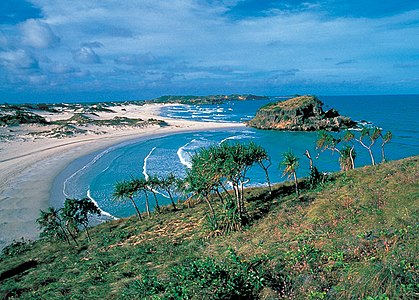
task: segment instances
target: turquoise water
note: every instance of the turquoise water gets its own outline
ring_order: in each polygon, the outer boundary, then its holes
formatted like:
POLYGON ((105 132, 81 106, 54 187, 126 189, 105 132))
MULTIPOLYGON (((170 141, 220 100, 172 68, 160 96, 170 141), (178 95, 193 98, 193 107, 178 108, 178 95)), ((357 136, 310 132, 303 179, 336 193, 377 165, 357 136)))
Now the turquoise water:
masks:
MULTIPOLYGON (((83 197, 87 195, 96 201, 101 209, 116 217, 131 216, 134 212, 129 203, 117 203, 112 200, 112 193, 115 182, 133 177, 146 177, 152 174, 162 175, 173 172, 182 177, 190 163, 190 156, 201 147, 206 147, 212 144, 235 141, 245 142, 252 141, 263 146, 271 156, 272 162, 270 173, 272 182, 280 182, 285 180, 278 166, 284 152, 290 150, 300 157, 300 167, 297 172, 299 177, 308 175, 308 160, 303 154, 306 149, 310 150, 313 157, 319 153, 315 148, 316 133, 304 132, 290 132, 264 131, 251 128, 241 128, 222 131, 212 131, 185 133, 145 140, 134 141, 112 147, 106 150, 78 160, 68 167, 56 180, 55 189, 59 192, 53 193, 53 204, 62 201, 64 197, 63 193, 68 197, 83 197)), ((393 133, 393 139, 386 147, 387 158, 393 160, 419 154, 419 133, 417 115, 419 108, 419 96, 343 96, 339 97, 320 97, 327 106, 336 108, 341 114, 349 116, 354 120, 369 122, 393 133)), ((250 119, 259 107, 270 101, 257 101, 231 102, 221 105, 189 106, 183 105, 165 108, 161 115, 173 117, 206 121, 222 121, 239 122, 250 119)), ((321 153, 315 163, 321 171, 335 171, 339 169, 338 156, 329 151, 321 153)), ((249 174, 251 179, 249 185, 255 186, 266 184, 263 171, 255 167, 249 174)), ((364 149, 358 147, 357 152, 356 167, 371 163, 368 154, 364 149)), ((168 204, 169 200, 162 192, 159 196, 159 201, 163 204, 168 204)), ((376 147, 375 155, 377 161, 381 161, 380 148, 376 147)), ((144 200, 138 197, 141 210, 145 209, 144 200)))

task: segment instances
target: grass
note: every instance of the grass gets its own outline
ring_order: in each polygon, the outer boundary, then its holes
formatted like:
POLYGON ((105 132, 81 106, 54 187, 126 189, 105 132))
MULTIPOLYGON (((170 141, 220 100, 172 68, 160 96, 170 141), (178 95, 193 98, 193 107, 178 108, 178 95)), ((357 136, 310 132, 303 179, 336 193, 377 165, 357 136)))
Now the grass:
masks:
POLYGON ((413 299, 419 297, 418 260, 419 157, 334 174, 328 182, 314 189, 305 189, 297 199, 291 183, 274 186, 272 197, 264 188, 247 189, 246 193, 249 222, 242 231, 220 236, 211 235, 206 228, 206 203, 186 203, 176 212, 168 208, 141 223, 134 217, 114 221, 91 228, 92 243, 88 243, 83 233, 79 237, 80 247, 59 242, 39 241, 9 247, 0 259, 0 295, 4 298, 43 299, 125 299, 129 298, 164 299, 252 299, 276 299, 282 297, 286 299, 413 299))
POLYGON ((266 110, 285 110, 287 111, 294 110, 300 107, 304 107, 308 105, 309 104, 316 103, 316 101, 319 101, 316 97, 312 96, 299 96, 285 101, 281 101, 273 103, 270 103, 262 107, 261 109, 266 110))

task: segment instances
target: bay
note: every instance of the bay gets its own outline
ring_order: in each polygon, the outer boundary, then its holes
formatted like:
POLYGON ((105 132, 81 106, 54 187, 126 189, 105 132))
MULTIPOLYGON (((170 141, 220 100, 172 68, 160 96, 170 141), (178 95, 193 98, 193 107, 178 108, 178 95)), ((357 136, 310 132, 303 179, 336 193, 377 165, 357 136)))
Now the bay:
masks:
MULTIPOLYGON (((280 182, 286 180, 279 166, 283 152, 291 150, 300 158, 300 166, 297 172, 299 177, 307 176, 309 171, 308 159, 303 155, 307 148, 316 157, 315 163, 321 171, 330 172, 339 170, 338 155, 329 151, 319 153, 315 146, 317 134, 313 132, 293 132, 265 131, 252 128, 240 128, 223 131, 212 131, 184 133, 145 140, 134 141, 113 147, 77 161, 61 173, 54 185, 57 192, 53 194, 53 203, 62 202, 64 197, 74 197, 79 198, 88 196, 95 200, 101 209, 116 217, 125 217, 135 213, 129 203, 115 202, 112 198, 113 187, 116 182, 134 177, 146 177, 152 175, 162 176, 172 172, 181 177, 185 174, 185 170, 190 164, 190 157, 201 147, 227 142, 246 142, 253 141, 266 149, 271 157, 270 175, 272 182, 280 182)), ((320 97, 325 104, 325 108, 335 108, 343 115, 348 116, 357 121, 365 121, 393 133, 393 139, 386 147, 387 159, 394 160, 419 154, 419 124, 417 116, 419 111, 419 95, 387 96, 328 96, 320 97)), ((164 116, 210 122, 220 122, 225 121, 238 123, 251 119, 259 107, 278 99, 273 98, 268 100, 244 101, 227 102, 221 105, 182 105, 166 107, 160 112, 164 116)), ((251 170, 249 186, 265 185, 266 181, 263 171, 256 167, 251 170)), ((357 147, 356 168, 370 164, 370 157, 365 149, 357 147)), ((158 196, 160 204, 168 204, 170 199, 162 192, 158 196)), ((378 144, 374 152, 377 161, 381 160, 380 148, 378 144)), ((140 210, 145 211, 144 199, 138 198, 140 210)))

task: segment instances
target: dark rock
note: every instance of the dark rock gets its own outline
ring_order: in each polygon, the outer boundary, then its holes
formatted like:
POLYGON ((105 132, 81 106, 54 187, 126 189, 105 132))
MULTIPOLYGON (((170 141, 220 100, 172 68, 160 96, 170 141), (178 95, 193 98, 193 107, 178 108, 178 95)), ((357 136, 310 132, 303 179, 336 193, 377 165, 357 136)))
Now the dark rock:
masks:
POLYGON ((249 126, 261 129, 288 130, 293 131, 315 131, 319 130, 336 131, 346 128, 354 127, 357 123, 344 116, 340 116, 336 109, 331 109, 326 112, 323 111, 323 104, 320 100, 313 96, 300 96, 288 100, 271 103, 263 107, 258 110, 255 117, 247 123, 249 126))

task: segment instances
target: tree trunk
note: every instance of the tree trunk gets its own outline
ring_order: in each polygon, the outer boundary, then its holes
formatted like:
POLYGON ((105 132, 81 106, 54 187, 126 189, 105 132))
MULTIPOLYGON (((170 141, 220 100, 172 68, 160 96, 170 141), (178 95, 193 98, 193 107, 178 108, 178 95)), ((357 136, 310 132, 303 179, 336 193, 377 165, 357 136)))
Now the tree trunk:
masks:
POLYGON ((208 200, 208 196, 205 196, 204 198, 208 205, 210 209, 212 215, 215 217, 215 212, 213 207, 209 199, 208 200))
POLYGON ((371 147, 367 148, 369 152, 371 159, 373 167, 375 164, 375 162, 371 148, 369 148, 371 147))
POLYGON ((311 156, 309 150, 306 149, 306 150, 304 154, 309 160, 310 171, 311 170, 313 169, 313 161, 311 156))
POLYGON ((146 209, 148 217, 149 217, 151 216, 149 206, 149 201, 147 191, 144 191, 145 196, 146 200, 146 209))
POLYGON ((372 143, 369 147, 361 141, 363 140, 361 139, 356 139, 356 141, 358 141, 363 147, 367 149, 370 155, 372 163, 372 165, 375 165, 375 163, 373 155, 371 149, 372 143))
POLYGON ((135 203, 135 202, 132 196, 130 197, 129 198, 132 203, 132 204, 134 207, 136 211, 138 217, 141 222, 142 220, 141 214, 136 204, 135 203))
POLYGON ((221 194, 218 189, 218 188, 214 191, 216 191, 217 195, 219 198, 221 203, 224 204, 224 200, 222 196, 221 195, 221 194))
POLYGON ((384 147, 385 143, 384 142, 381 146, 382 161, 382 163, 386 162, 385 155, 384 147))
POLYGON ((90 234, 89 233, 88 228, 84 223, 83 226, 85 229, 87 235, 88 241, 91 241, 90 234))
POLYGON ((295 170, 293 173, 294 178, 295 188, 297 196, 299 196, 298 180, 297 177, 295 170))
POLYGON ((160 213, 160 208, 156 194, 152 189, 151 191, 153 194, 155 200, 156 206, 157 211, 160 213))
POLYGON ((228 191, 225 186, 221 183, 221 180, 219 183, 222 188, 226 194, 227 197, 231 196, 230 195, 228 191))
POLYGON ((68 232, 70 235, 72 239, 75 243, 78 247, 79 245, 76 240, 74 236, 71 232, 71 229, 70 231, 68 220, 66 223, 66 227, 68 232))
POLYGON ((233 188, 235 193, 237 209, 239 214, 240 219, 242 216, 242 210, 240 200, 240 195, 238 185, 235 183, 233 183, 233 188))
POLYGON ((268 183, 269 193, 270 196, 272 193, 271 183, 270 180, 268 172, 268 167, 265 167, 263 163, 264 162, 261 162, 259 163, 262 169, 264 170, 266 179, 268 183))
POLYGON ((61 224, 61 219, 60 221, 59 226, 62 231, 64 235, 64 237, 68 244, 70 245, 70 241, 68 236, 65 230, 65 229, 61 224))
POLYGON ((171 201, 172 205, 175 211, 176 210, 177 210, 174 200, 171 193, 169 189, 167 191, 171 201))
POLYGON ((355 169, 354 160, 352 153, 353 153, 354 147, 355 146, 352 146, 350 152, 351 167, 353 169, 355 169))

